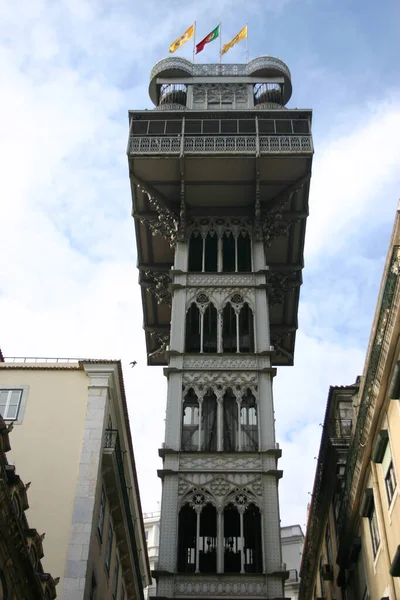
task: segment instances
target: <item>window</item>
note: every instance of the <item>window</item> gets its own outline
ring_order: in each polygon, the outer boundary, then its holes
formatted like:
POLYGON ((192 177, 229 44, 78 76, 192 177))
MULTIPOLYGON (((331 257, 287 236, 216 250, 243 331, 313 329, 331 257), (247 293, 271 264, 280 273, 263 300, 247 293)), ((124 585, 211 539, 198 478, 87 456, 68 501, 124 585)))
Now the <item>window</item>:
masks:
POLYGON ((186 317, 186 336, 185 342, 186 352, 191 353, 200 353, 200 329, 201 325, 200 318, 200 312, 198 307, 193 302, 187 312, 186 317))
POLYGON ((197 451, 199 448, 199 406, 197 398, 192 388, 191 388, 186 395, 183 406, 182 427, 182 437, 181 444, 182 450, 191 451, 197 451))
POLYGON ((262 573, 262 552, 261 529, 261 514, 259 508, 252 503, 250 503, 243 515, 244 558, 244 569, 246 573, 262 573))
POLYGON ((388 504, 390 505, 394 496, 394 494, 396 487, 397 481, 396 483, 396 478, 394 470, 393 461, 391 460, 389 464, 388 469, 385 476, 385 484, 387 495, 388 500, 388 504))
POLYGON ((223 352, 226 353, 237 353, 237 323, 236 314, 233 308, 230 303, 227 303, 223 310, 223 352))
POLYGON ((244 229, 240 231, 235 230, 234 232, 226 226, 224 231, 218 233, 212 229, 206 234, 197 230, 193 231, 190 237, 189 244, 188 272, 251 272, 252 268, 252 258, 251 237, 248 231, 244 229))
POLYGON ((104 487, 102 487, 99 512, 98 524, 97 528, 100 539, 101 542, 102 540, 103 533, 106 505, 106 497, 104 489, 104 487))
POLYGON ((107 538, 107 543, 105 557, 105 566, 107 574, 108 576, 109 574, 111 558, 111 554, 113 543, 113 531, 111 517, 109 521, 109 522, 107 538))
POLYGON ((4 389, 0 391, 0 414, 4 420, 17 420, 19 412, 22 397, 23 389, 4 389))
POLYGON ((215 394, 211 391, 204 397, 202 405, 202 421, 201 426, 202 446, 205 451, 217 451, 217 403, 215 394))
POLYGON ((376 511, 374 506, 372 503, 368 516, 372 547, 374 558, 376 555, 379 547, 380 541, 380 537, 378 524, 376 511))
POLYGON ((178 550, 178 572, 195 572, 196 564, 196 542, 197 520, 197 515, 194 509, 187 504, 180 509, 179 516, 178 550))
POLYGON ((241 434, 240 449, 246 451, 256 451, 258 448, 258 435, 257 412, 256 402, 251 390, 247 389, 247 391, 241 402, 240 415, 240 428, 241 434))
POLYGON ((202 351, 205 353, 217 353, 217 343, 218 321, 218 316, 217 311, 214 305, 211 302, 207 307, 204 313, 203 318, 203 346, 202 351))
POLYGON ((236 451, 237 446, 238 416, 238 408, 237 401, 231 390, 228 390, 225 394, 223 400, 223 449, 226 451, 236 451))
POLYGON ((199 570, 203 573, 216 573, 217 565, 217 554, 216 550, 217 546, 217 517, 216 508, 210 504, 206 504, 203 508, 200 515, 200 526, 199 549, 199 570))
POLYGON ((113 600, 115 600, 117 596, 118 585, 119 577, 119 561, 118 556, 116 556, 115 561, 112 589, 112 596, 113 600))
POLYGON ((328 522, 326 529, 325 536, 326 553, 327 557, 327 562, 329 565, 333 565, 332 554, 331 540, 330 527, 328 522))

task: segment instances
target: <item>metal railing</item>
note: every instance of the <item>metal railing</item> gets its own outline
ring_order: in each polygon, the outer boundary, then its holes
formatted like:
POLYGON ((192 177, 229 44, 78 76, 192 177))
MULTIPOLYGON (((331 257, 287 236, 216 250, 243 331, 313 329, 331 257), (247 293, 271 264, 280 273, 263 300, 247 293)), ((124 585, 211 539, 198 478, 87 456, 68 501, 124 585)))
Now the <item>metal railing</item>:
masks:
POLYGON ((286 583, 290 583, 297 582, 299 581, 299 577, 297 569, 290 569, 289 572, 289 577, 286 581, 286 583))
POLYGON ((118 430, 112 429, 106 429, 104 435, 103 448, 108 449, 113 449, 115 453, 121 490, 128 527, 129 535, 132 548, 137 577, 139 585, 138 586, 141 600, 144 600, 142 580, 139 561, 134 529, 127 488, 124 470, 123 461, 119 440, 118 430))
POLYGON ((83 361, 86 359, 72 358, 64 358, 42 357, 4 357, 4 362, 9 363, 17 364, 38 363, 50 364, 67 363, 78 363, 79 361, 83 361))
MULTIPOLYGON (((236 154, 255 154, 257 146, 257 136, 224 135, 206 136, 184 136, 182 145, 181 136, 173 136, 151 137, 131 136, 129 146, 129 155, 139 154, 158 155, 180 155, 181 151, 185 154, 204 154, 213 153, 236 154)), ((259 136, 259 142, 260 154, 275 154, 279 153, 288 154, 312 153, 313 149, 311 136, 294 136, 259 136)))

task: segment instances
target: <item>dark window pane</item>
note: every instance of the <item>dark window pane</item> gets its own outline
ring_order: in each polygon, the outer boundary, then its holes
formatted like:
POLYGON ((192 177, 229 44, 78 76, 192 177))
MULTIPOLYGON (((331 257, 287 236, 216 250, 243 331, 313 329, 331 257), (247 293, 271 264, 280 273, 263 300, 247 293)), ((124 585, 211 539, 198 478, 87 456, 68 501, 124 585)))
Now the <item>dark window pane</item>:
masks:
POLYGON ((211 304, 206 308, 203 319, 204 326, 203 335, 203 353, 217 353, 217 334, 218 318, 217 311, 213 304, 211 304))
POLYGON ((259 133, 275 133, 275 125, 273 120, 261 119, 260 119, 258 123, 259 129, 259 133))
POLYGON ((221 133, 237 133, 237 120, 233 119, 231 120, 221 120, 221 133))
POLYGON ((292 133, 292 131, 291 120, 277 120, 276 123, 276 133, 281 133, 288 134, 292 133))
POLYGON ((185 120, 185 133, 190 134, 200 134, 201 132, 202 127, 202 122, 198 120, 185 120))
POLYGON ((309 132, 309 124, 307 120, 294 120, 292 121, 293 125, 293 129, 294 133, 303 134, 308 134, 309 132))
POLYGON ((159 121, 150 121, 149 124, 149 134, 162 134, 164 133, 165 125, 165 121, 161 120, 159 121))
POLYGON ((204 120, 203 123, 203 134, 219 133, 219 123, 220 123, 218 119, 214 119, 216 120, 204 120))
POLYGON ((232 234, 230 235, 224 234, 223 239, 223 272, 235 272, 235 239, 232 234))
POLYGON ((223 330, 222 337, 223 353, 236 353, 237 349, 236 324, 236 315, 232 306, 228 303, 223 310, 223 330))
POLYGON ((237 240, 238 250, 238 272, 247 272, 251 271, 251 240, 248 234, 244 235, 240 234, 237 240))
POLYGON ((256 124, 255 120, 245 119, 247 120, 239 120, 239 132, 242 133, 255 133, 256 131, 256 124))
POLYGON ((201 235, 197 233, 193 233, 190 238, 189 249, 189 261, 188 270, 191 272, 202 272, 202 266, 203 244, 203 239, 201 235))
POLYGON ((213 235, 207 234, 205 241, 205 272, 217 272, 218 254, 218 240, 217 235, 213 235))
POLYGON ((175 121, 167 121, 166 124, 166 133, 169 134, 180 134, 182 130, 182 123, 181 121, 177 121, 173 120, 175 121))
POLYGON ((200 313, 198 307, 194 304, 192 304, 189 309, 186 316, 186 341, 185 345, 186 349, 186 352, 195 353, 200 353, 200 313))
POLYGON ((135 120, 132 122, 132 126, 131 130, 133 134, 140 135, 146 135, 147 133, 148 123, 147 119, 146 121, 139 121, 135 120))

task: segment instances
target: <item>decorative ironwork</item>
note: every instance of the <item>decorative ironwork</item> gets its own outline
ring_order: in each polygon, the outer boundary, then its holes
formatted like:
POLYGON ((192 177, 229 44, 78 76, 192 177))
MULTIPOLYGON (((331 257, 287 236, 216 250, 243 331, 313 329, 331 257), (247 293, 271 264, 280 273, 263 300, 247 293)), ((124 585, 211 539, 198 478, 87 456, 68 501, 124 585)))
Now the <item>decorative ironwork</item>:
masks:
POLYGON ((161 333, 156 331, 151 333, 152 336, 156 338, 156 340, 159 345, 157 349, 147 355, 150 358, 154 358, 163 355, 166 351, 170 341, 170 333, 161 333))
POLYGON ((268 275, 268 280, 267 285, 269 305, 281 304, 289 292, 294 290, 296 286, 296 282, 290 281, 290 278, 296 275, 296 271, 288 271, 284 272, 276 271, 268 275))
POLYGON ((310 175, 307 175, 287 188, 272 201, 272 206, 266 211, 262 211, 261 216, 261 224, 262 238, 266 246, 270 247, 272 243, 277 237, 288 234, 290 227, 295 223, 299 221, 299 217, 289 218, 285 215, 283 208, 291 200, 292 196, 300 190, 310 179, 310 175))
POLYGON ((389 327, 393 327, 393 319, 387 317, 392 312, 396 289, 399 283, 400 267, 400 246, 394 246, 390 267, 387 274, 381 302, 378 323, 368 359, 365 379, 360 402, 354 434, 351 441, 346 465, 344 487, 338 520, 338 526, 341 537, 345 533, 351 511, 352 494, 358 481, 356 466, 362 461, 366 438, 368 437, 370 421, 369 414, 374 405, 377 393, 380 387, 380 382, 382 375, 382 363, 387 359, 387 345, 382 343, 387 334, 389 327))
MULTIPOLYGON (((104 435, 103 448, 114 449, 123 501, 125 515, 128 527, 129 537, 133 553, 134 562, 137 576, 140 582, 141 578, 141 574, 138 555, 130 504, 129 501, 128 490, 125 477, 122 454, 120 447, 118 430, 110 429, 106 429, 104 435)), ((140 600, 144 600, 143 590, 142 586, 138 586, 140 600)))
POLYGON ((160 235, 166 239, 167 239, 172 248, 176 243, 178 235, 179 224, 178 219, 171 210, 166 207, 160 200, 157 195, 146 189, 141 184, 137 183, 137 186, 142 192, 146 194, 151 205, 156 209, 157 213, 152 217, 147 216, 139 217, 140 221, 148 226, 153 236, 156 235, 160 235))
POLYGON ((151 281, 152 285, 146 290, 153 295, 156 299, 158 304, 164 303, 171 306, 172 302, 172 297, 170 289, 171 279, 168 273, 161 271, 146 271, 144 276, 151 281))
MULTIPOLYGON (((184 136, 183 152, 189 154, 206 154, 210 153, 239 154, 256 154, 257 135, 220 135, 184 136)), ((181 149, 181 136, 166 136, 131 136, 129 144, 129 155, 180 155, 181 149)), ((260 154, 308 154, 313 152, 311 136, 307 135, 294 135, 284 136, 272 135, 272 136, 259 136, 260 154)))
POLYGON ((186 59, 178 58, 168 58, 160 60, 153 68, 150 75, 150 81, 166 70, 182 70, 192 76, 249 76, 258 71, 264 69, 274 69, 280 71, 291 81, 291 74, 289 69, 285 63, 276 57, 268 56, 263 56, 255 59, 246 64, 194 64, 186 59))

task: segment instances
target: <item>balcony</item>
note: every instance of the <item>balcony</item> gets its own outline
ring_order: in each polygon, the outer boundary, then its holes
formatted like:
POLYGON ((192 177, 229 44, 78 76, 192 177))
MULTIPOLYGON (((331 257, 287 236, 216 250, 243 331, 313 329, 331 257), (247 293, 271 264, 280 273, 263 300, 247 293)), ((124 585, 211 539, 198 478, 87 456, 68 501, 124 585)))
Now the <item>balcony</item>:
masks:
POLYGON ((329 435, 332 445, 337 446, 348 446, 349 444, 352 433, 352 429, 353 423, 352 419, 332 419, 329 424, 329 435))
POLYGON ((134 588, 139 590, 139 597, 143 600, 143 589, 133 521, 124 470, 123 461, 119 440, 118 430, 106 429, 104 433, 103 446, 103 478, 113 517, 114 528, 118 543, 120 558, 126 584, 132 583, 134 588))
POLYGON ((266 119, 254 117, 239 119, 227 118, 167 119, 163 118, 148 120, 132 120, 127 154, 131 157, 147 155, 159 156, 208 155, 228 154, 237 155, 309 155, 313 153, 313 148, 309 120, 304 118, 266 119))

